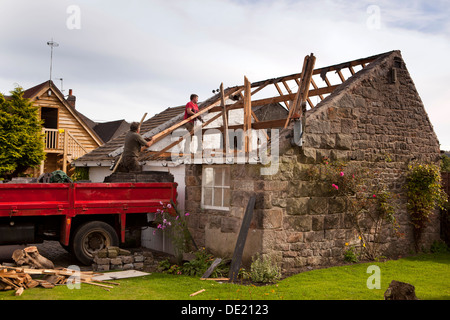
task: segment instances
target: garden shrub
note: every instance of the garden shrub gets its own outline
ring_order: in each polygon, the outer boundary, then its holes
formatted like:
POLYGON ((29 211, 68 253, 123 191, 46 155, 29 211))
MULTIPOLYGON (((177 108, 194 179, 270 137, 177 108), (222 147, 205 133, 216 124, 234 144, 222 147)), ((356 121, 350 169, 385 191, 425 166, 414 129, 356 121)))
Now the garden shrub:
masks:
POLYGON ((439 208, 444 210, 447 199, 447 194, 443 191, 440 170, 440 166, 433 164, 424 164, 416 162, 409 165, 405 185, 408 202, 407 203, 407 208, 411 216, 411 220, 414 227, 414 239, 417 252, 418 249, 421 236, 435 209, 439 208))
POLYGON ((270 257, 265 255, 263 256, 256 254, 252 259, 251 269, 250 272, 250 277, 252 281, 262 283, 272 283, 278 281, 281 277, 281 269, 274 260, 270 257))

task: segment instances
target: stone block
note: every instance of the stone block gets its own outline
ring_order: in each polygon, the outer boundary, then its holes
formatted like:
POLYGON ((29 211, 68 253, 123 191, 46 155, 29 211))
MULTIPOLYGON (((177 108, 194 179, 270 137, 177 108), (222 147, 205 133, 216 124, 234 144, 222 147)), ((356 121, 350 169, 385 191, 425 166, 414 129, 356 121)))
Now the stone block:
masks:
POLYGON ((222 217, 220 216, 210 215, 208 220, 209 228, 213 228, 217 229, 221 227, 222 221, 222 217))
POLYGON ((351 134, 337 134, 336 137, 336 142, 335 146, 337 149, 346 150, 351 150, 353 141, 353 138, 351 134))
POLYGON ((287 198, 286 213, 289 215, 306 215, 308 212, 308 208, 307 204, 309 199, 305 197, 305 198, 287 198))
POLYGON ((326 134, 330 133, 330 123, 327 121, 307 121, 306 127, 305 128, 305 132, 308 134, 313 133, 326 134))
MULTIPOLYGON (((258 192, 257 194, 256 192, 255 207, 257 209, 270 209, 272 206, 272 198, 271 193, 267 192, 258 192)), ((239 212, 239 213, 240 214, 235 216, 242 218, 244 216, 244 212, 239 212)), ((244 209, 245 208, 241 208, 242 210, 243 211, 244 209)))
POLYGON ((97 252, 96 254, 98 258, 107 258, 108 254, 108 253, 107 249, 103 249, 98 251, 97 252))
POLYGON ((315 214, 319 215, 322 214, 326 214, 328 210, 328 198, 322 197, 312 197, 308 202, 309 213, 311 214, 315 214))
POLYGON ((263 210, 263 228, 268 229, 272 229, 281 228, 282 226, 283 214, 283 210, 280 208, 275 208, 271 209, 263 210))
POLYGON ((144 263, 142 262, 135 262, 134 265, 134 269, 138 270, 142 270, 144 267, 144 263))
POLYGON ((108 258, 103 258, 95 257, 94 260, 95 263, 99 265, 111 264, 110 263, 110 259, 108 258))
POLYGON ((119 249, 119 255, 122 256, 131 255, 131 252, 127 250, 120 248, 119 249))
POLYGON ((324 228, 324 217, 320 216, 313 216, 312 219, 312 230, 314 231, 323 230, 324 228))
POLYGON ((97 271, 101 272, 105 271, 109 271, 110 270, 110 266, 109 264, 107 265, 97 265, 97 271))
POLYGON ((123 265, 121 264, 111 264, 110 266, 110 270, 123 270, 123 265))
POLYGON ((342 119, 341 122, 341 133, 346 134, 352 134, 355 130, 356 127, 355 120, 346 119, 342 119))
POLYGON ((121 265, 122 263, 122 259, 119 257, 115 258, 111 258, 110 260, 110 264, 113 265, 121 265))
POLYGON ((303 242, 303 232, 296 232, 294 233, 290 233, 287 237, 286 241, 289 243, 303 242))
POLYGON ((329 134, 326 135, 321 135, 320 146, 319 148, 324 149, 330 149, 335 147, 336 140, 334 135, 329 134))
POLYGON ((311 217, 306 215, 307 216, 285 216, 283 220, 284 228, 285 230, 304 231, 310 231, 312 227, 312 221, 311 217))
POLYGON ((123 265, 123 270, 130 270, 134 269, 134 264, 132 263, 128 263, 123 265))
POLYGON ((153 258, 153 253, 149 251, 145 251, 142 253, 144 256, 145 257, 149 257, 153 258))
POLYGON ((336 213, 340 213, 345 212, 346 207, 346 203, 344 198, 338 197, 334 198, 333 196, 333 198, 329 198, 328 205, 328 213, 332 214, 336 213))
POLYGON ((134 260, 133 256, 121 256, 120 258, 123 264, 129 264, 134 262, 134 260))
POLYGON ((139 263, 144 261, 144 256, 142 255, 134 255, 134 261, 135 263, 139 263))
POLYGON ((340 223, 340 215, 336 214, 331 214, 324 217, 323 225, 323 229, 335 229, 340 223))
POLYGON ((154 258, 152 257, 144 257, 144 264, 150 264, 154 263, 154 258))
POLYGON ((254 181, 250 180, 236 180, 232 181, 232 188, 233 190, 250 191, 254 191, 254 181))
POLYGON ((108 254, 108 258, 116 258, 118 256, 119 252, 119 248, 115 247, 108 247, 107 250, 108 254))
POLYGON ((320 148, 321 142, 321 134, 315 134, 311 133, 313 134, 306 134, 304 138, 304 145, 308 147, 315 148, 320 148))
MULTIPOLYGON (((302 156, 306 159, 304 161, 307 163, 315 163, 317 159, 316 156, 316 149, 314 148, 307 147, 303 147, 301 151, 302 152, 302 156)), ((321 160, 320 158, 319 160, 321 160)))
POLYGON ((241 220, 239 219, 227 217, 223 217, 222 222, 221 228, 221 232, 226 233, 238 233, 240 228, 241 222, 241 220))

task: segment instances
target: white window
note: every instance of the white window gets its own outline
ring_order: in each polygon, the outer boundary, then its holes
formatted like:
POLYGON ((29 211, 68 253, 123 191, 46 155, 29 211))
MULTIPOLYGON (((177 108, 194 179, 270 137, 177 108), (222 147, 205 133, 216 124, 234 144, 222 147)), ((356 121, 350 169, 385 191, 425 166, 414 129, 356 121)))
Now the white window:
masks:
POLYGON ((202 179, 202 207, 208 209, 229 210, 230 198, 230 168, 221 166, 211 166, 209 167, 203 166, 202 179))

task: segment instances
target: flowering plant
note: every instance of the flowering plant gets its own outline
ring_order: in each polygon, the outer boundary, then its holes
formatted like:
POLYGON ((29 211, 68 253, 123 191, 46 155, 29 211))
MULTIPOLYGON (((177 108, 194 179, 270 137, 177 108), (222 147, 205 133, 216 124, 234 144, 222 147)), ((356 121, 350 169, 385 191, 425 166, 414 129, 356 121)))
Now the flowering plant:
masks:
POLYGON ((395 208, 393 204, 394 195, 387 191, 380 170, 367 167, 363 167, 357 163, 349 163, 338 161, 331 162, 325 158, 323 164, 319 165, 314 172, 309 174, 313 181, 329 186, 329 195, 344 200, 345 204, 346 212, 350 222, 357 234, 361 244, 360 248, 366 257, 372 260, 376 258, 379 254, 378 249, 383 222, 387 222, 392 225, 396 236, 402 236, 398 231, 398 226, 395 216, 395 208), (374 241, 367 241, 372 238, 374 241))
POLYGON ((189 251, 187 247, 188 245, 190 236, 187 227, 187 223, 186 218, 191 214, 187 212, 181 215, 176 208, 171 204, 165 204, 161 201, 162 210, 158 208, 155 214, 155 218, 154 222, 157 230, 152 231, 154 236, 158 230, 166 231, 171 240, 174 247, 175 252, 176 256, 180 257, 183 252, 189 251))

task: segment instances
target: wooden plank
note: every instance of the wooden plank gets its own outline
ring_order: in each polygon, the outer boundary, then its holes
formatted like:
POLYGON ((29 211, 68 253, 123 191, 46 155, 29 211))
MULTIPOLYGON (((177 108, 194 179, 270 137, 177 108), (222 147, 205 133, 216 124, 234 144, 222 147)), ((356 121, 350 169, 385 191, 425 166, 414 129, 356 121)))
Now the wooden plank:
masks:
POLYGON ((348 67, 352 75, 352 77, 355 73, 354 68, 351 66, 348 67))
POLYGON ((68 130, 64 130, 64 134, 63 151, 63 169, 62 171, 67 174, 67 163, 68 157, 67 159, 68 149, 68 130))
POLYGON ((221 105, 222 109, 222 113, 223 129, 224 127, 223 134, 223 150, 224 148, 226 154, 228 153, 229 149, 229 145, 228 124, 228 117, 227 110, 225 102, 225 96, 224 92, 223 83, 221 83, 220 87, 221 105))
POLYGON ((285 129, 288 125, 291 118, 294 114, 298 108, 298 106, 301 102, 301 99, 303 84, 308 64, 309 56, 305 56, 300 77, 300 80, 298 89, 292 104, 290 105, 293 106, 289 109, 289 113, 285 123, 284 127, 285 129))
POLYGON ((198 291, 191 294, 190 293, 191 298, 193 296, 195 296, 201 293, 207 291, 204 289, 202 289, 198 291))
POLYGON ((94 282, 87 281, 83 280, 81 280, 81 283, 83 283, 96 286, 104 288, 113 288, 113 286, 111 286, 107 285, 94 282))
POLYGON ((282 82, 289 94, 292 94, 292 92, 286 81, 283 80, 282 82))
MULTIPOLYGON (((211 109, 217 105, 215 105, 219 100, 220 102, 221 97, 219 97, 219 98, 210 103, 209 105, 199 110, 199 112, 194 115, 193 115, 188 118, 181 121, 162 131, 156 134, 152 137, 152 141, 151 145, 152 145, 159 141, 171 133, 178 128, 182 126, 188 122, 209 111, 211 109)), ((235 87, 233 90, 229 90, 229 92, 225 97, 225 99, 234 94, 241 91, 241 88, 236 89, 235 87)))
MULTIPOLYGON (((280 96, 284 96, 284 94, 281 89, 277 83, 274 83, 274 85, 276 88, 280 96)), ((286 100, 285 102, 284 100, 284 103, 287 109, 289 110, 290 107, 286 100)))
POLYGON ((246 76, 244 76, 244 122, 243 120, 244 126, 244 132, 245 138, 244 142, 245 142, 244 146, 245 152, 247 155, 251 150, 251 109, 252 105, 251 96, 251 84, 249 80, 248 80, 246 76))
MULTIPOLYGON (((322 94, 312 94, 312 90, 313 91, 312 89, 309 93, 310 98, 311 96, 318 95, 321 100, 325 99, 324 98, 322 94)), ((313 86, 314 90, 315 90, 319 89, 313 78, 311 78, 311 83, 313 86)))
MULTIPOLYGON (((261 99, 257 100, 253 100, 251 103, 252 107, 262 106, 267 105, 273 103, 278 103, 286 101, 290 101, 294 99, 296 94, 284 94, 286 95, 261 99)), ((330 94, 341 85, 338 85, 333 85, 316 89, 311 89, 308 93, 308 97, 318 96, 325 94, 330 94)), ((228 111, 233 110, 240 109, 244 107, 244 103, 242 101, 238 101, 237 103, 231 104, 226 105, 228 111)), ((211 113, 220 112, 222 111, 222 106, 214 106, 210 111, 211 113)))
POLYGON ((204 279, 209 277, 217 266, 219 265, 222 260, 221 258, 216 258, 209 268, 206 271, 202 276, 203 277, 200 277, 204 279))
POLYGON ((229 273, 230 282, 236 282, 238 275, 240 266, 242 261, 242 257, 250 225, 253 216, 253 212, 256 200, 256 196, 254 195, 250 197, 244 216, 236 243, 235 249, 233 255, 229 273))
POLYGON ((21 296, 23 294, 24 290, 24 289, 25 288, 21 287, 20 288, 16 290, 15 295, 16 296, 21 296))
MULTIPOLYGON (((253 111, 252 109, 251 112, 252 116, 255 121, 255 123, 256 123, 260 122, 256 115, 253 111)), ((265 136, 267 141, 271 140, 270 139, 270 138, 266 132, 264 130, 263 133, 265 136)), ((253 123, 252 126, 253 128, 253 123)))
POLYGON ((339 76, 341 81, 342 81, 342 83, 346 81, 346 80, 341 71, 342 70, 338 70, 337 72, 339 76))
MULTIPOLYGON (((185 135, 174 142, 168 145, 159 151, 154 152, 148 154, 151 155, 151 158, 154 159, 160 156, 167 151, 176 145, 180 143, 187 137, 190 135, 192 136, 195 132, 195 131, 200 129, 194 127, 190 132, 185 135)), ((214 116, 210 119, 204 123, 202 124, 202 128, 203 128, 211 123, 217 119, 223 114, 219 113, 218 114, 214 116)))

